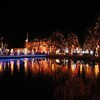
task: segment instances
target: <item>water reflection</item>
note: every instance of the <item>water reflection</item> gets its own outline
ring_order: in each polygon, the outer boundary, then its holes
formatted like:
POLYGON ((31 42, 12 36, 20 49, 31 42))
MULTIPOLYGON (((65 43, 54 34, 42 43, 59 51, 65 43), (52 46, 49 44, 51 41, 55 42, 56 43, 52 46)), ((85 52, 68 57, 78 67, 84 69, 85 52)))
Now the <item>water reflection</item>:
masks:
POLYGON ((20 60, 17 60, 17 69, 19 73, 20 70, 20 60))
POLYGON ((80 72, 82 75, 82 70, 83 64, 78 65, 80 66, 80 72))
POLYGON ((24 69, 26 76, 28 73, 28 59, 26 57, 24 60, 24 69))
POLYGON ((3 71, 2 62, 0 62, 0 73, 4 72, 3 71))
POLYGON ((14 73, 19 74, 19 72, 25 73, 23 74, 25 75, 29 75, 29 74, 33 75, 38 74, 45 74, 43 75, 47 74, 52 76, 55 77, 58 75, 61 75, 58 78, 61 76, 63 76, 63 74, 68 73, 70 74, 68 75, 74 76, 72 77, 77 76, 79 76, 77 75, 82 76, 84 73, 86 77, 98 77, 100 73, 99 69, 100 65, 98 61, 98 63, 96 62, 89 62, 77 60, 77 61, 66 59, 37 59, 33 58, 35 59, 29 59, 25 58, 23 59, 14 60, 4 61, 5 60, 1 61, 0 62, 0 74, 4 74, 4 72, 11 72, 11 75, 14 75, 14 73))
POLYGON ((14 70, 14 61, 10 61, 10 66, 11 64, 10 68, 11 66, 11 74, 13 74, 14 70))
POLYGON ((96 63, 95 66, 94 70, 95 72, 95 76, 97 77, 99 73, 99 63, 96 63))

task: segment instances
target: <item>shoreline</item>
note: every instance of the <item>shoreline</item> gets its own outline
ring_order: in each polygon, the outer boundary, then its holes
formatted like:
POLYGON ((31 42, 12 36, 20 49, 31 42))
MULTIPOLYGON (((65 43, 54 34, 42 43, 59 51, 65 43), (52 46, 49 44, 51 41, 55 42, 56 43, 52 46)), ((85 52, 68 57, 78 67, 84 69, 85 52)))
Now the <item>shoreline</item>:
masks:
POLYGON ((58 59, 62 59, 66 58, 71 59, 78 59, 83 60, 96 61, 100 61, 100 56, 98 57, 93 56, 89 55, 63 55, 51 54, 53 55, 49 54, 51 55, 43 54, 38 54, 36 55, 13 55, 15 56, 7 55, 0 55, 0 59, 13 59, 26 58, 47 58, 58 59))

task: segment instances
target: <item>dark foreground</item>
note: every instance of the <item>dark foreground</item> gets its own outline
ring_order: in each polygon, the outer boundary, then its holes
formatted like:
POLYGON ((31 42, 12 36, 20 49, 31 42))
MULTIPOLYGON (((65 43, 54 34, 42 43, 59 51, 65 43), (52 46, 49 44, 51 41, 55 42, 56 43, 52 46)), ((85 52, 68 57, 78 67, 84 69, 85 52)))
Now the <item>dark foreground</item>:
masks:
POLYGON ((18 76, 16 77, 5 77, 7 76, 3 77, 0 81, 0 96, 2 99, 3 100, 16 100, 14 99, 18 100, 16 99, 21 100, 54 100, 53 95, 54 87, 53 89, 54 85, 50 77, 38 76, 37 76, 33 78, 33 77, 22 79, 24 78, 19 78, 18 76))
POLYGON ((79 77, 71 77, 69 78, 65 76, 66 79, 61 79, 54 82, 55 81, 51 78, 47 76, 46 77, 42 76, 37 76, 34 78, 23 79, 16 77, 12 77, 9 79, 6 77, 0 80, 0 96, 2 99, 2 100, 6 99, 11 100, 17 99, 21 100, 100 100, 100 78, 94 79, 89 78, 85 79, 85 80, 79 77))

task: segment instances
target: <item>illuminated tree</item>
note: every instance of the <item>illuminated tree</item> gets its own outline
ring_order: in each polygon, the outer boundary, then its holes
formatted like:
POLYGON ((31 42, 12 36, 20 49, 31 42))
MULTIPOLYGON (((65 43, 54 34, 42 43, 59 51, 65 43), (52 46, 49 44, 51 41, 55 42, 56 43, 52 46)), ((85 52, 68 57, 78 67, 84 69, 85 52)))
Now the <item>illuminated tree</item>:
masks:
POLYGON ((64 35, 57 31, 58 32, 54 32, 50 37, 48 43, 48 47, 52 47, 50 48, 54 47, 56 49, 61 49, 62 50, 65 46, 65 40, 64 35))
POLYGON ((96 22, 93 26, 89 28, 88 32, 89 31, 88 37, 87 35, 85 42, 84 43, 84 48, 90 49, 94 49, 98 46, 96 45, 100 45, 100 17, 98 17, 96 22))
POLYGON ((73 33, 68 34, 68 36, 66 42, 68 47, 71 48, 73 46, 77 47, 80 46, 78 39, 78 38, 75 33, 71 32, 73 33))
POLYGON ((0 48, 3 49, 7 48, 7 46, 8 46, 6 42, 4 42, 4 38, 2 36, 0 39, 0 48))
POLYGON ((39 52, 44 51, 42 52, 46 51, 47 45, 47 39, 45 38, 41 39, 37 38, 36 37, 33 41, 29 42, 29 48, 27 49, 32 50, 36 51, 34 52, 39 52))
POLYGON ((42 41, 38 38, 33 39, 30 43, 29 41, 29 45, 28 50, 32 51, 33 49, 34 51, 35 52, 39 52, 40 45, 40 41, 42 41))
POLYGON ((4 54, 8 51, 6 51, 7 47, 8 46, 6 42, 5 42, 3 37, 1 37, 0 40, 0 54, 4 54))

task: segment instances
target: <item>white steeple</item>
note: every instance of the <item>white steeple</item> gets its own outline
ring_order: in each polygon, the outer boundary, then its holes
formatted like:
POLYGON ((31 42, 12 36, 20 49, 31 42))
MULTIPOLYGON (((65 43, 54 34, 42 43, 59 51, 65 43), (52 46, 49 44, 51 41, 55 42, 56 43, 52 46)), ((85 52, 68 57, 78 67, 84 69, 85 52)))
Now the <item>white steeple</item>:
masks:
POLYGON ((28 42, 28 31, 27 33, 27 37, 25 41, 28 42))

